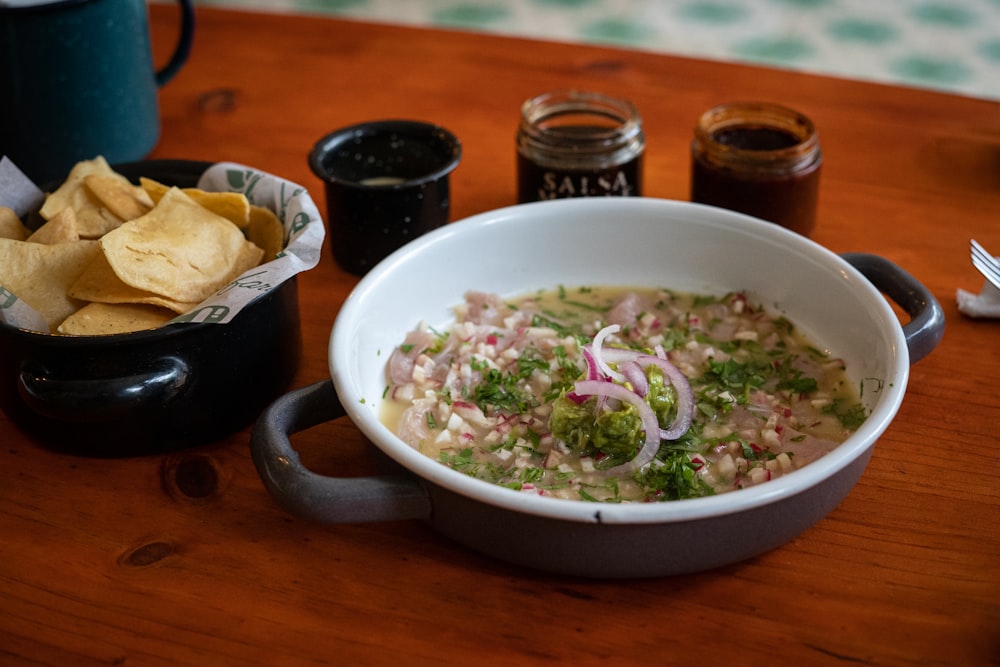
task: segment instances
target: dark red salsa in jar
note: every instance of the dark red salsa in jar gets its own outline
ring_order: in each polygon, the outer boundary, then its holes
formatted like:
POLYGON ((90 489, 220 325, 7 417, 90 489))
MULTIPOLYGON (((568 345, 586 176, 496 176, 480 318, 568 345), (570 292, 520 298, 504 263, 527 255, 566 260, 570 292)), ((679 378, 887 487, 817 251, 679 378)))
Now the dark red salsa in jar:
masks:
POLYGON ((695 129, 692 145, 691 200, 745 213, 780 225, 807 236, 814 231, 822 156, 815 126, 807 117, 791 109, 769 103, 730 103, 710 109, 701 116, 695 129))
POLYGON ((540 95, 523 102, 517 136, 517 169, 518 199, 521 203, 549 199, 601 196, 641 196, 642 162, 645 140, 638 111, 630 102, 595 93, 580 91, 558 91, 540 95))

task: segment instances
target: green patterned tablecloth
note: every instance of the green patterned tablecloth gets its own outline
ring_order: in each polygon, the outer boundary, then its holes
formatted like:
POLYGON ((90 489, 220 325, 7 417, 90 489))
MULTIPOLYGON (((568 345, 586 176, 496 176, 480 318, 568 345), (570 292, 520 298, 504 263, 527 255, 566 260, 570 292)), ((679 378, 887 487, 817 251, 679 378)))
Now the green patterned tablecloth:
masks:
POLYGON ((713 59, 756 63, 844 77, 924 87, 977 97, 1000 99, 1000 0, 199 0, 200 4, 244 7, 258 10, 332 14, 350 18, 402 24, 463 29, 554 40, 604 44, 713 59))

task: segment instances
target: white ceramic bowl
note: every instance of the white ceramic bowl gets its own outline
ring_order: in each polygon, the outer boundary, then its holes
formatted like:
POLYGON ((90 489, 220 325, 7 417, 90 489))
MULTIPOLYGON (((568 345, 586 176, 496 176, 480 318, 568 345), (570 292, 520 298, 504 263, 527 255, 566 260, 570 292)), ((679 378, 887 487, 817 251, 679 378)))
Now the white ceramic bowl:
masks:
POLYGON ((345 522, 419 518, 468 546, 525 566, 585 576, 606 577, 658 576, 706 569, 752 557, 782 544, 821 519, 839 503, 860 477, 875 443, 896 414, 905 391, 910 364, 936 346, 944 326, 940 306, 916 280, 888 261, 872 255, 838 256, 807 239, 775 225, 724 210, 682 202, 641 198, 594 198, 526 204, 477 215, 419 238, 388 257, 363 278, 342 308, 332 332, 329 354, 332 382, 304 388, 278 401, 258 422, 251 446, 262 480, 278 501, 292 512, 324 521, 345 522), (379 420, 388 355, 421 320, 443 329, 468 289, 513 296, 558 286, 603 285, 663 287, 702 294, 745 290, 753 301, 790 318, 811 340, 846 361, 850 379, 881 378, 882 389, 862 397, 871 414, 859 430, 835 450, 806 467, 759 486, 706 498, 646 504, 599 504, 522 494, 465 476, 411 449, 379 420), (301 466, 286 436, 295 429, 345 413, 399 467, 388 475, 357 480, 317 476, 301 466), (914 316, 904 329, 880 290, 890 295, 914 316))

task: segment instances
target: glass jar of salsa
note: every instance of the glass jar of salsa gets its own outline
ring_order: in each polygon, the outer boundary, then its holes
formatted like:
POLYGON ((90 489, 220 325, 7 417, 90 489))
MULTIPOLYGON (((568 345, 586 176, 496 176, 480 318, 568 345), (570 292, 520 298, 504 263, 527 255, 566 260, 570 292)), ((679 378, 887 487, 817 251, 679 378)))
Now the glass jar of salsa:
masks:
POLYGON ((520 203, 550 199, 596 196, 637 196, 641 194, 642 164, 645 141, 640 114, 631 102, 596 93, 580 91, 559 91, 542 94, 522 103, 517 139, 518 199, 520 203))
POLYGON ((698 119, 692 144, 691 200, 745 213, 781 225, 808 237, 815 225, 822 157, 817 130, 810 119, 798 112, 778 105, 766 103, 728 103, 708 110, 698 119))

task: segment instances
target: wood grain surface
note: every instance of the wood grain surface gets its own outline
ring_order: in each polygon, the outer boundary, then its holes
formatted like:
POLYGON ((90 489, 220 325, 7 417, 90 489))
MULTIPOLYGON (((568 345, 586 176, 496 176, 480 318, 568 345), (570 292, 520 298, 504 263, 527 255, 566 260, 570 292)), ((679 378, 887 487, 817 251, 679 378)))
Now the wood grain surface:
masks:
MULTIPOLYGON (((717 103, 748 98, 780 102, 808 114, 819 128, 825 159, 815 240, 836 252, 869 251, 897 262, 931 289, 945 308, 947 328, 939 348, 913 367, 904 403, 855 489, 831 515, 785 546, 750 561, 697 575, 638 581, 590 581, 528 572, 458 546, 418 522, 336 526, 314 524, 285 514, 267 494, 248 455, 249 428, 219 443, 161 456, 99 461, 52 453, 0 418, 0 665, 625 665, 1000 665, 1000 321, 970 320, 956 310, 955 289, 978 291, 983 282, 967 259, 970 236, 1000 253, 1000 105, 993 102, 800 74, 618 50, 362 24, 328 19, 199 9, 195 47, 188 65, 161 91, 162 140, 152 157, 239 161, 306 185, 322 207, 322 189, 305 161, 313 142, 332 129, 363 120, 403 117, 440 122, 464 141, 463 161, 452 177, 454 219, 514 203, 514 134, 521 100, 542 92, 571 86, 628 97, 643 113, 647 137, 645 194, 687 200, 690 136, 697 115, 717 103)), ((326 346, 338 308, 356 280, 336 267, 327 248, 320 266, 299 279, 304 354, 294 387, 328 377, 326 346)), ((374 471, 373 452, 352 424, 338 420, 301 433, 293 440, 307 465, 324 474, 361 475, 374 471)), ((150 9, 156 56, 165 58, 176 36, 176 9, 155 3, 150 9)))

